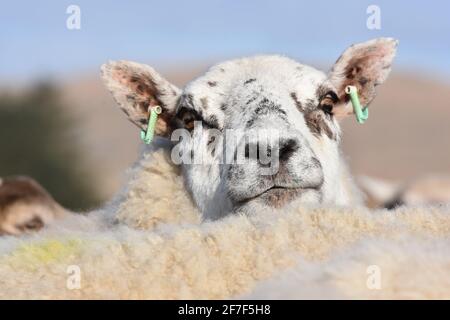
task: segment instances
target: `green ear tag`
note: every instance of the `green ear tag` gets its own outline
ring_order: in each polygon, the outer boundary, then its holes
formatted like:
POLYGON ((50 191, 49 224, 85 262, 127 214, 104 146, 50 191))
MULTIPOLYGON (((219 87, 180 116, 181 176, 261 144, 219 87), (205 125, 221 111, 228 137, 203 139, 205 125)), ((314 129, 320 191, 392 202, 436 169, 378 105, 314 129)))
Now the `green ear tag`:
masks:
POLYGON ((369 115, 368 109, 366 106, 363 110, 362 108, 359 99, 357 91, 357 88, 354 86, 350 86, 350 85, 345 88, 345 93, 349 95, 352 103, 354 112, 358 123, 362 124, 368 119, 369 115))
POLYGON ((158 115, 162 113, 162 108, 159 106, 155 106, 150 108, 147 130, 141 130, 141 138, 145 144, 149 144, 152 142, 154 135, 155 127, 157 120, 158 115))

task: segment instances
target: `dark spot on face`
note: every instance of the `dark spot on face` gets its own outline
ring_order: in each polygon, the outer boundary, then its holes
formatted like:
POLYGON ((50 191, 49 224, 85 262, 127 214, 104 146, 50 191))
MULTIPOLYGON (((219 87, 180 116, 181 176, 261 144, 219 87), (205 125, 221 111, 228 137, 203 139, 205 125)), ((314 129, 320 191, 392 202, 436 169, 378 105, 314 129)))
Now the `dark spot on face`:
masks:
POLYGON ((287 121, 287 115, 285 111, 281 108, 281 106, 276 104, 272 101, 268 100, 267 98, 263 98, 258 104, 258 105, 254 111, 254 113, 251 118, 247 121, 246 126, 247 128, 252 127, 254 123, 260 116, 264 116, 270 114, 274 114, 276 115, 285 121, 287 121))
POLYGON ((298 99, 297 94, 294 92, 293 91, 290 95, 292 99, 293 99, 296 106, 298 110, 303 112, 304 110, 304 109, 301 103, 298 99))
POLYGON ((148 121, 147 119, 143 118, 142 117, 139 121, 141 124, 146 125, 148 121))
POLYGON ((274 114, 281 118, 285 121, 287 121, 287 115, 286 111, 282 109, 280 105, 276 104, 272 101, 266 98, 263 98, 258 104, 256 108, 254 109, 254 113, 251 118, 247 121, 246 126, 247 128, 252 127, 254 123, 260 116, 264 116, 270 114, 274 114))
POLYGON ((321 110, 313 110, 305 113, 304 115, 306 123, 311 132, 316 136, 319 137, 323 134, 327 135, 330 139, 335 140, 336 140, 336 137, 332 130, 327 123, 324 117, 326 117, 325 116, 321 110))
POLYGON ((257 99, 257 96, 255 96, 251 98, 246 102, 246 105, 248 105, 253 102, 257 99))
POLYGON ((288 139, 287 141, 283 142, 284 143, 280 146, 279 155, 279 160, 282 161, 286 161, 290 158, 292 154, 298 150, 299 148, 297 141, 294 139, 288 139))
POLYGON ((225 72, 225 69, 224 68, 220 68, 221 73, 222 72, 225 72))
POLYGON ((194 98, 192 94, 188 94, 184 96, 184 103, 188 106, 192 108, 194 108, 194 98))
POLYGON ((282 109, 280 105, 276 104, 272 101, 264 97, 260 102, 258 106, 255 111, 256 114, 263 115, 261 114, 275 113, 281 115, 284 119, 286 115, 286 112, 282 109))
POLYGON ((311 111, 316 110, 318 102, 316 100, 312 99, 307 99, 304 105, 305 106, 304 109, 306 111, 311 111))
POLYGON ((208 81, 207 83, 210 87, 214 87, 217 86, 217 82, 215 81, 208 81))
POLYGON ((221 104, 220 108, 222 111, 226 111, 227 109, 227 105, 225 104, 221 104))
POLYGON ((205 97, 204 97, 200 99, 200 102, 202 106, 202 108, 206 110, 208 107, 208 99, 205 97))
POLYGON ((251 78, 247 80, 244 82, 244 85, 248 84, 257 80, 255 78, 251 78))
POLYGON ((217 117, 215 115, 211 115, 208 120, 209 127, 210 126, 214 128, 219 128, 219 123, 217 117))

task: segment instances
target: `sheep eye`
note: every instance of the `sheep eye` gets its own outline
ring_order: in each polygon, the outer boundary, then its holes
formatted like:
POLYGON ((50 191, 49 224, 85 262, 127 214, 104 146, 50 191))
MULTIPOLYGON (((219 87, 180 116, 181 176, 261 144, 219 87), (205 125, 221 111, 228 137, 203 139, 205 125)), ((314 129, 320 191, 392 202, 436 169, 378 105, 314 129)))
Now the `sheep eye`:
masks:
POLYGON ((207 121, 195 110, 190 108, 182 107, 178 113, 176 117, 175 124, 177 128, 184 128, 190 131, 194 130, 194 125, 196 121, 200 121, 205 126, 208 128, 213 128, 218 129, 217 120, 213 120, 213 116, 211 116, 211 120, 207 121))
POLYGON ((337 94, 333 91, 329 91, 325 94, 324 98, 332 99, 330 100, 334 103, 338 102, 339 98, 337 94))
POLYGON ((194 126, 194 122, 199 120, 201 119, 196 113, 192 112, 185 112, 182 117, 183 127, 187 129, 188 130, 193 130, 194 126))
POLYGON ((198 113, 194 110, 189 108, 183 107, 183 109, 182 107, 175 118, 176 126, 176 127, 180 128, 184 128, 190 131, 194 129, 194 122, 197 121, 202 121, 202 119, 198 113))
POLYGON ((324 104, 320 106, 322 107, 321 108, 324 113, 331 116, 333 115, 332 109, 333 111, 333 106, 328 104, 324 104))
POLYGON ((188 130, 190 131, 194 129, 194 125, 195 119, 191 119, 187 120, 184 120, 184 127, 188 130))
POLYGON ((32 219, 28 221, 24 224, 18 227, 21 230, 25 230, 23 231, 29 230, 27 231, 32 231, 41 229, 44 225, 43 221, 38 217, 33 217, 32 219))
POLYGON ((332 116, 333 114, 333 108, 335 104, 338 100, 338 97, 336 93, 332 91, 328 91, 320 100, 319 109, 320 109, 326 114, 332 116))

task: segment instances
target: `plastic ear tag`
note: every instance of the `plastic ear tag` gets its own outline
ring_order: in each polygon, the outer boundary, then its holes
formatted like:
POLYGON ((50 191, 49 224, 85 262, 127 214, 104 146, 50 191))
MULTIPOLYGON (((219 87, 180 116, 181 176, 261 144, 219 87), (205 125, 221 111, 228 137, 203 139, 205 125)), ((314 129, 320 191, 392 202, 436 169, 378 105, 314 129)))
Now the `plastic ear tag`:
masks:
POLYGON ((145 144, 150 144, 152 141, 154 137, 155 128, 158 116, 158 115, 162 113, 162 108, 159 106, 155 106, 150 108, 150 110, 147 129, 145 130, 141 130, 141 135, 140 133, 141 138, 145 144))
POLYGON ((345 89, 345 93, 349 95, 353 108, 356 118, 357 122, 361 124, 365 123, 369 116, 368 108, 366 107, 363 109, 360 103, 358 95, 357 88, 354 86, 348 85, 345 89))

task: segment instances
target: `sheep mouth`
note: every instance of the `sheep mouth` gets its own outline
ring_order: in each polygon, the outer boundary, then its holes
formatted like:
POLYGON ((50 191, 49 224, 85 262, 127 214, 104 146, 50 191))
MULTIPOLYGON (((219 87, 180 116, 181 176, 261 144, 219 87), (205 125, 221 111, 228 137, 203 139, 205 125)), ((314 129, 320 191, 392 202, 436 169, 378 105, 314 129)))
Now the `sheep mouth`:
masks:
POLYGON ((297 198, 308 189, 302 188, 286 187, 274 186, 268 189, 267 189, 255 196, 240 201, 239 205, 243 205, 254 200, 261 200, 267 205, 271 207, 279 208, 297 198))

